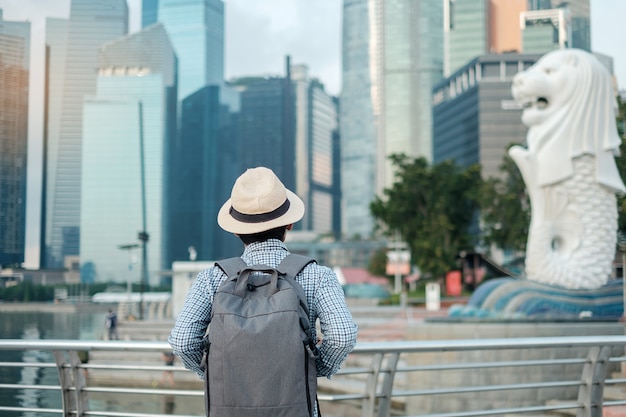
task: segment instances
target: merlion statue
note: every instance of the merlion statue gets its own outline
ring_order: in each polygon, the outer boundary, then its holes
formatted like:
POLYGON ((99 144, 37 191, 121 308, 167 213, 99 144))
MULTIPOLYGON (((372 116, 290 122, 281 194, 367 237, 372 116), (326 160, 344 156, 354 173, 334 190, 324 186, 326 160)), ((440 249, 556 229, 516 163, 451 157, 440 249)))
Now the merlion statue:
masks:
POLYGON ((526 253, 525 273, 529 280, 570 289, 596 289, 606 284, 610 277, 617 236, 617 214, 616 193, 623 193, 625 188, 614 161, 621 143, 616 126, 616 101, 609 72, 591 53, 575 49, 561 49, 546 54, 534 65, 514 77, 512 91, 515 100, 523 106, 522 121, 528 128, 526 147, 514 146, 508 152, 522 173, 529 195, 531 204, 531 218, 526 253))

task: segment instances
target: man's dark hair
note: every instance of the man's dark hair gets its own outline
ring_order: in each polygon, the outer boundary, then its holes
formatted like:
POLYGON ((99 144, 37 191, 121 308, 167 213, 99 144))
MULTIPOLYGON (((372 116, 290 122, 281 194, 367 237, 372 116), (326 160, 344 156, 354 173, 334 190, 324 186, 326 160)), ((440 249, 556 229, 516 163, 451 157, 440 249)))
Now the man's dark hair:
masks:
POLYGON ((278 239, 282 241, 284 238, 287 226, 285 225, 265 231, 253 234, 238 234, 239 237, 245 245, 248 245, 255 242, 260 242, 265 241, 271 239, 278 239))

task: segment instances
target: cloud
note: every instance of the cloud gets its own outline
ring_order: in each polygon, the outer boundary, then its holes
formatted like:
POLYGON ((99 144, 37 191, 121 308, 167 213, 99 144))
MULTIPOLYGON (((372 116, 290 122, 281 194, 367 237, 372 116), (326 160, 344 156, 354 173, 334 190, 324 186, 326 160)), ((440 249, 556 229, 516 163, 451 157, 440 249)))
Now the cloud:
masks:
POLYGON ((334 0, 319 0, 312 2, 301 0, 274 0, 271 7, 267 7, 267 3, 250 2, 246 0, 226 0, 225 4, 226 14, 226 44, 225 71, 228 78, 237 76, 266 74, 277 75, 284 75, 284 56, 290 55, 293 63, 308 65, 311 76, 318 77, 332 94, 338 94, 340 79, 341 2, 334 0))

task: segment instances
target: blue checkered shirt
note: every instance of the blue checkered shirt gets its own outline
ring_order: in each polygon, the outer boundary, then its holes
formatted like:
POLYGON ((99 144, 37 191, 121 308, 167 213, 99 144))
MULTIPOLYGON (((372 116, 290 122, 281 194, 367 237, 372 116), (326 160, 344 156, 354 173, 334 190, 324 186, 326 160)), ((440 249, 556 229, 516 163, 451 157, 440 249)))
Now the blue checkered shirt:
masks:
MULTIPOLYGON (((332 269, 314 263, 308 265, 295 279, 300 283, 305 292, 309 308, 309 317, 313 340, 316 340, 316 323, 318 319, 322 337, 317 364, 318 376, 324 376, 329 378, 339 370, 340 366, 356 344, 357 328, 347 307, 343 291, 332 269)), ((200 366, 203 353, 203 339, 210 321, 214 295, 227 276, 216 266, 200 272, 189 290, 184 306, 176 321, 168 340, 174 352, 181 360, 185 367, 197 373, 200 377, 205 378, 200 366)), ((249 266, 261 264, 276 267, 289 253, 284 243, 276 239, 272 239, 262 242, 257 242, 247 245, 241 257, 249 266)))

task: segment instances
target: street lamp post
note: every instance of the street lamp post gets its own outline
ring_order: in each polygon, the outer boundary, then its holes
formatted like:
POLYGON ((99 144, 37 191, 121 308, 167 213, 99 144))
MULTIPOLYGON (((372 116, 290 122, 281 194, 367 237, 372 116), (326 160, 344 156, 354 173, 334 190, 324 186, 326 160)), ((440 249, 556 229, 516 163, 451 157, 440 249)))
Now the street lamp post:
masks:
POLYGON ((410 274, 410 252, 406 243, 400 240, 400 234, 396 232, 394 241, 390 242, 388 246, 389 250, 387 254, 388 259, 387 268, 387 274, 394 274, 394 293, 401 296, 401 304, 404 308, 406 301, 406 294, 403 289, 402 280, 402 276, 410 274))
POLYGON ((143 106, 140 100, 138 104, 139 116, 139 131, 140 153, 141 181, 142 220, 142 229, 138 234, 138 238, 141 242, 142 250, 142 263, 140 289, 139 316, 139 320, 143 320, 143 295, 146 283, 147 283, 147 243, 149 239, 149 234, 147 233, 146 208, 145 168, 143 118, 143 106))
POLYGON ((131 303, 132 283, 131 285, 132 278, 130 275, 130 271, 132 271, 133 266, 137 261, 137 260, 133 251, 141 246, 138 244, 127 244, 125 245, 118 245, 118 249, 123 250, 127 250, 129 253, 129 274, 127 280, 127 292, 129 307, 131 303))

